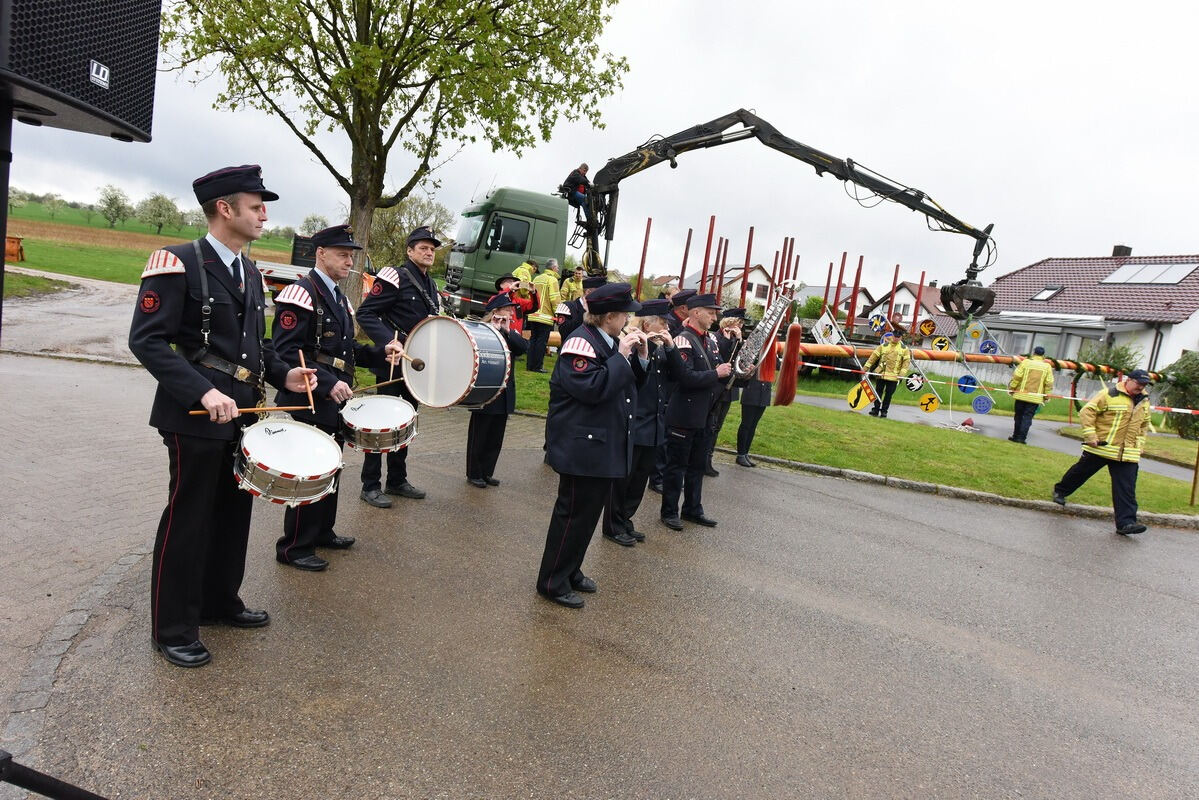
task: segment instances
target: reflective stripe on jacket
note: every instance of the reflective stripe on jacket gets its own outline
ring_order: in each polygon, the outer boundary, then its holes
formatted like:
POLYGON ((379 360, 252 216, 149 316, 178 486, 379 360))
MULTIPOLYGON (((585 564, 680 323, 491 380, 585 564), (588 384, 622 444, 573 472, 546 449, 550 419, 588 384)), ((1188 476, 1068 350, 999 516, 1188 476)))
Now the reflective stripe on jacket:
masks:
POLYGON ((555 321, 555 311, 560 302, 558 279, 557 275, 551 270, 547 270, 538 274, 533 281, 534 287, 540 299, 540 307, 528 315, 528 321, 549 325, 553 325, 555 321))
POLYGON ((1040 404, 1046 402, 1046 395, 1052 391, 1054 382, 1052 366, 1043 356, 1032 355, 1018 365, 1009 383, 1009 389, 1013 391, 1013 399, 1022 401, 1040 404))
POLYGON ((906 376, 909 370, 910 356, 908 348, 899 341, 893 339, 888 343, 880 344, 872 353, 864 368, 869 373, 877 364, 880 379, 890 381, 896 381, 906 376))
POLYGON ((1147 395, 1143 393, 1133 397, 1124 392, 1122 383, 1114 388, 1101 390, 1088 401, 1081 411, 1083 442, 1099 440, 1099 447, 1084 445, 1083 450, 1111 460, 1130 462, 1139 462, 1149 424, 1150 406, 1147 395))

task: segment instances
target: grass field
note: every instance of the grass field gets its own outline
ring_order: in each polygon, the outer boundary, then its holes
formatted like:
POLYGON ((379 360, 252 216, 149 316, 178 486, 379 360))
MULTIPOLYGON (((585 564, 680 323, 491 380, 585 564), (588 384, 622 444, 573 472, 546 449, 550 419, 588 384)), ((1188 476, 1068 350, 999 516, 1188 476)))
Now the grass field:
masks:
POLYGON ((71 286, 70 282, 36 276, 32 276, 6 272, 4 279, 4 299, 10 299, 30 297, 60 291, 71 286))
MULTIPOLYGON (((1174 434, 1164 433, 1150 433, 1147 437, 1144 454, 1162 461, 1184 467, 1191 468, 1195 466, 1197 449, 1199 442, 1183 439, 1174 434)), ((1074 439, 1081 441, 1082 437, 1081 427, 1075 426, 1067 426, 1059 429, 1059 434, 1074 439)))

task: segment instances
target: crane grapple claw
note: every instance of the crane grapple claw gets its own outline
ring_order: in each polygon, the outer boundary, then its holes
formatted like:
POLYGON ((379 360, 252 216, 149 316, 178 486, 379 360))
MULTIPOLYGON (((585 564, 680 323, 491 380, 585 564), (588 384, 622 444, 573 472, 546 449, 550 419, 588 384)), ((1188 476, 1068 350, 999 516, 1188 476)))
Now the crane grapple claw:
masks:
POLYGON ((947 314, 957 320, 984 315, 991 307, 995 299, 995 292, 974 281, 965 281, 954 284, 943 286, 940 290, 941 304, 947 314))

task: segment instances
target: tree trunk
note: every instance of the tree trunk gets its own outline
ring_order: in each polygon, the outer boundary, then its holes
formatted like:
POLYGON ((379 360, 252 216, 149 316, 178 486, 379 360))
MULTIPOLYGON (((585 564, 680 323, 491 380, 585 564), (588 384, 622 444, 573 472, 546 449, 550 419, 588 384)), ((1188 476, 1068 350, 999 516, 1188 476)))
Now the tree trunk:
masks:
POLYGON ((367 265, 367 251, 376 200, 368 195, 352 198, 349 218, 355 240, 365 248, 358 252, 354 269, 340 284, 343 291, 355 309, 361 304, 363 290, 363 273, 367 265))

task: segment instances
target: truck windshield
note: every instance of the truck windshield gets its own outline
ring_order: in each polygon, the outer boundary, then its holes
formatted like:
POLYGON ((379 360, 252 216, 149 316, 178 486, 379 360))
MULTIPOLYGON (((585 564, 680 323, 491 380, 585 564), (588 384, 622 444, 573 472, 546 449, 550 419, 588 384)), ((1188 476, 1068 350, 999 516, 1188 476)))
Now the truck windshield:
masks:
POLYGON ((458 249, 469 252, 474 250, 478 245, 481 231, 486 220, 486 215, 481 215, 463 217, 456 235, 455 240, 458 249))

